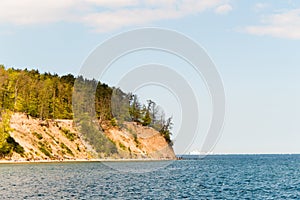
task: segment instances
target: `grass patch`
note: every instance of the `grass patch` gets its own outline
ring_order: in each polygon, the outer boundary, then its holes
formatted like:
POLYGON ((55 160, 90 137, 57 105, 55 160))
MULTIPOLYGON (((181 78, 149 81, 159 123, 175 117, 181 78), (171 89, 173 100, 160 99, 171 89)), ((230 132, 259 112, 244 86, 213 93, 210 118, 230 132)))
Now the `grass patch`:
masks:
POLYGON ((59 141, 56 140, 54 136, 47 132, 45 133, 57 144, 59 144, 59 141))
POLYGON ((114 127, 116 127, 118 124, 116 118, 112 118, 110 121, 111 125, 114 127))
POLYGON ((125 145, 121 143, 119 143, 120 148, 125 151, 126 149, 125 145))
POLYGON ((52 149, 48 146, 41 142, 38 143, 39 146, 38 147, 41 152, 48 157, 50 157, 51 159, 52 155, 52 149))
POLYGON ((36 133, 38 132, 33 132, 32 134, 37 138, 40 140, 44 138, 43 137, 42 134, 36 133))
POLYGON ((77 137, 77 135, 69 130, 69 129, 62 127, 60 129, 64 134, 70 141, 74 141, 77 137))
POLYGON ((61 148, 66 150, 68 154, 72 155, 73 157, 74 155, 70 148, 63 143, 61 143, 60 146, 61 148))

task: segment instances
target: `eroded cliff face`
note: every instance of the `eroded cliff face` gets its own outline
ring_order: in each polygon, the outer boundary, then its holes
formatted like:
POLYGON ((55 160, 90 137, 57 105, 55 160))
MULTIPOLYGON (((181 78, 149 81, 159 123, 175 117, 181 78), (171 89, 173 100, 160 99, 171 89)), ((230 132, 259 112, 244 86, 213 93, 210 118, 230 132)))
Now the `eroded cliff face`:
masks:
POLYGON ((168 144, 163 136, 157 131, 150 127, 141 126, 136 123, 132 122, 124 122, 124 128, 120 129, 116 128, 111 128, 105 131, 105 133, 109 139, 111 139, 117 145, 119 153, 121 157, 130 158, 141 158, 164 159, 174 159, 176 158, 172 147, 168 144))
MULTIPOLYGON (((45 120, 35 119, 20 113, 14 113, 11 118, 10 125, 13 130, 10 134, 25 150, 24 158, 28 160, 53 160, 72 159, 76 158, 81 159, 88 159, 92 157, 83 141, 80 137, 79 133, 75 127, 72 120, 45 120)), ((14 153, 12 158, 18 160, 23 159, 19 154, 14 153)))
MULTIPOLYGON (((17 160, 65 160, 88 159, 99 158, 100 154, 95 152, 92 146, 91 146, 85 141, 83 136, 75 125, 72 120, 44 120, 36 119, 21 113, 14 113, 11 118, 10 125, 13 130, 10 134, 24 149, 26 153, 22 156, 14 152, 8 159, 17 160)), ((111 156, 110 158, 159 159, 175 159, 175 155, 172 148, 160 134, 159 132, 149 127, 145 127, 132 122, 127 122, 122 129, 114 127, 104 127, 104 133, 112 142, 117 147, 118 153, 111 156)))

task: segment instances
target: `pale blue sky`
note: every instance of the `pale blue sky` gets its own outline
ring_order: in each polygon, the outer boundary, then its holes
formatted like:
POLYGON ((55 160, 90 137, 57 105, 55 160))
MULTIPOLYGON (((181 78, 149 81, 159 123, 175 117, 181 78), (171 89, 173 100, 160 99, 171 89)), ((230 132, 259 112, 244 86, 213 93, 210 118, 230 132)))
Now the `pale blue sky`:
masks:
MULTIPOLYGON (((61 75, 71 73, 76 75, 79 71, 82 63, 92 50, 105 40, 118 33, 136 28, 151 26, 171 29, 182 33, 193 39, 204 47, 216 65, 223 80, 227 99, 225 124, 222 136, 215 148, 213 153, 300 153, 300 23, 300 2, 295 0, 253 1, 221 0, 185 0, 179 1, 165 0, 163 4, 157 0, 117 0, 113 1, 105 0, 58 0, 50 1, 26 0, 22 1, 12 0, 1 0, 0 5, 0 63, 8 67, 38 69, 43 72, 55 72, 61 75)), ((199 149, 203 138, 200 135, 190 149, 199 149)), ((209 113, 210 102, 205 100, 199 104, 209 113)), ((114 79, 107 76, 105 81, 113 85, 114 79)), ((157 55, 151 54, 150 59, 159 60, 157 55)), ((209 119, 204 119, 207 114, 202 114, 204 123, 208 123, 209 119)), ((202 83, 194 83, 194 87, 203 87, 202 83)), ((204 92, 199 98, 206 99, 204 92)), ((178 109, 175 104, 174 109, 165 112, 178 109)), ((130 63, 127 58, 126 64, 130 63)))

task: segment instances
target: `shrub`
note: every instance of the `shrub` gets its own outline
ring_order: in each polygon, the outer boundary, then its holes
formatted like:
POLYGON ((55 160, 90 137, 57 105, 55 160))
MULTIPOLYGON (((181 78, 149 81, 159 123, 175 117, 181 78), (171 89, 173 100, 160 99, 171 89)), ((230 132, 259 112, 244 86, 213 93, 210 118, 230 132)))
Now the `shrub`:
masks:
POLYGON ((126 149, 125 145, 123 143, 119 143, 120 148, 125 151, 126 149))
POLYGON ((38 143, 39 147, 38 147, 41 152, 48 157, 52 158, 50 157, 52 157, 51 152, 52 154, 52 149, 44 144, 45 143, 40 142, 38 143))
POLYGON ((114 127, 118 126, 118 124, 116 118, 112 118, 110 121, 111 125, 114 127))
POLYGON ((9 136, 4 143, 3 143, 1 148, 0 149, 0 158, 3 158, 7 156, 11 156, 13 152, 15 152, 21 155, 22 156, 24 155, 25 151, 23 147, 10 136, 9 136))
POLYGON ((133 133, 134 141, 136 144, 139 144, 138 138, 136 133, 133 133))
POLYGON ((10 136, 6 139, 6 140, 9 145, 10 145, 13 150, 14 151, 19 154, 22 155, 23 155, 25 151, 23 147, 10 136))
POLYGON ((36 133, 38 132, 33 132, 32 134, 40 140, 44 138, 43 137, 42 134, 36 133))
POLYGON ((47 157, 51 157, 51 153, 43 146, 40 146, 39 149, 42 153, 44 153, 47 157))
POLYGON ((72 155, 73 157, 74 155, 70 148, 63 143, 62 144, 61 142, 60 147, 66 150, 68 154, 72 155))
POLYGON ((61 130, 64 134, 70 141, 74 141, 76 138, 76 134, 70 131, 69 129, 62 127, 61 130))

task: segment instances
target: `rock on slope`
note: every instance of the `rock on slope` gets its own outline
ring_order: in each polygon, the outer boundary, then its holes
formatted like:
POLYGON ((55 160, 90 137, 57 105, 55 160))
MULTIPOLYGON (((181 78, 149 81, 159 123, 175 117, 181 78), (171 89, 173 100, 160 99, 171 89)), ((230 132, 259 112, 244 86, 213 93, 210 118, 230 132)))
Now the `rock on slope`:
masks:
MULTIPOLYGON (((72 160, 79 159, 86 159, 97 158, 97 155, 91 146, 84 141, 83 137, 75 126, 72 120, 42 120, 33 118, 20 113, 14 113, 11 118, 10 125, 14 130, 9 134, 24 148, 25 152, 23 157, 16 153, 9 159, 18 160, 63 160, 68 159, 72 160)), ((149 127, 144 127, 132 122, 124 123, 124 128, 105 128, 104 134, 115 144, 118 150, 119 154, 112 157, 115 158, 135 158, 139 159, 143 158, 160 159, 175 159, 175 155, 172 148, 160 134, 160 133, 149 127)))

